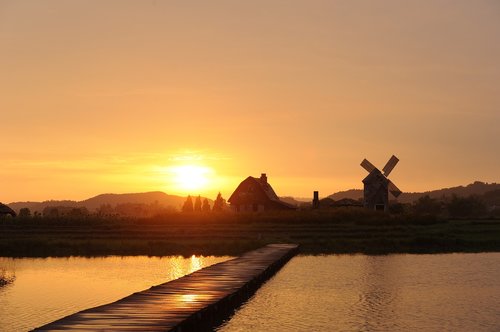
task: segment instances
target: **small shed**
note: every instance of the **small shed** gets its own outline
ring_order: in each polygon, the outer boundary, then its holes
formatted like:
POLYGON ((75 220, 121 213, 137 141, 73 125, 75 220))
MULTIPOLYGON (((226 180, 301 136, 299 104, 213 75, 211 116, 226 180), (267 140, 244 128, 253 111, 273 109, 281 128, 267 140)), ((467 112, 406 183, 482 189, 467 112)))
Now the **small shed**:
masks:
POLYGON ((343 198, 339 200, 336 201, 329 197, 328 197, 321 199, 318 204, 320 209, 346 208, 362 208, 363 204, 359 201, 353 199, 347 198, 343 198))
POLYGON ((291 210, 296 209, 296 207, 280 200, 267 180, 267 175, 264 173, 258 178, 250 176, 240 183, 228 200, 232 209, 237 212, 255 212, 273 210, 291 210))

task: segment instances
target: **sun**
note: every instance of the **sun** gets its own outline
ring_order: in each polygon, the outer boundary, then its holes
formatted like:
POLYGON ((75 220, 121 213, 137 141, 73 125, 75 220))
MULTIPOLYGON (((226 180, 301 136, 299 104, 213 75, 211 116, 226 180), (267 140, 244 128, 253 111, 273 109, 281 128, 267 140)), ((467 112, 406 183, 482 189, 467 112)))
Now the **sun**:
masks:
POLYGON ((210 167, 195 165, 183 165, 181 166, 174 166, 170 168, 170 173, 171 173, 174 184, 177 189, 184 192, 188 192, 205 189, 209 183, 209 176, 213 171, 210 167))

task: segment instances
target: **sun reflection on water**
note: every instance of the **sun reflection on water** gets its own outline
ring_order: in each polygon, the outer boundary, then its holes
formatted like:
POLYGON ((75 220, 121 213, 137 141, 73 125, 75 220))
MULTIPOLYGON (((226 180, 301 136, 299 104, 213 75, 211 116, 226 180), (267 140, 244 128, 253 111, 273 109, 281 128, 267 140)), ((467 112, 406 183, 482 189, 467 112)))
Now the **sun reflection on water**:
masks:
POLYGON ((196 294, 182 294, 181 297, 181 301, 185 303, 191 303, 195 301, 198 295, 196 294))
POLYGON ((199 256, 192 255, 190 259, 190 273, 194 272, 200 269, 201 269, 203 263, 202 258, 203 257, 199 256))
MULTIPOLYGON (((30 330, 36 327, 78 311, 111 302, 138 291, 175 279, 209 265, 230 259, 232 257, 200 257, 194 256, 186 258, 181 256, 157 257, 133 256, 127 257, 112 256, 108 257, 86 258, 81 257, 36 259, 28 258, 8 258, 0 257, 0 278, 3 273, 6 277, 15 276, 15 280, 4 287, 0 287, 0 304, 10 303, 7 305, 0 305, 0 331, 17 331, 30 330)), ((198 300, 197 295, 188 294, 179 299, 179 303, 187 303, 198 300)))

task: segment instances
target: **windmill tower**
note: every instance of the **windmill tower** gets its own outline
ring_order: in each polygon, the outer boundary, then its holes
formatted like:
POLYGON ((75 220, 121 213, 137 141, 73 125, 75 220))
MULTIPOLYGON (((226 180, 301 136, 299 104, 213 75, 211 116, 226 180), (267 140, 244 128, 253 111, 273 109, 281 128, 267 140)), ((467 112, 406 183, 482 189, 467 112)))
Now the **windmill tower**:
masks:
POLYGON ((365 158, 361 163, 362 167, 369 172, 369 175, 364 178, 362 182, 364 183, 364 207, 374 210, 386 211, 388 210, 389 196, 389 191, 396 199, 402 192, 387 178, 400 159, 393 155, 382 169, 383 173, 365 158))

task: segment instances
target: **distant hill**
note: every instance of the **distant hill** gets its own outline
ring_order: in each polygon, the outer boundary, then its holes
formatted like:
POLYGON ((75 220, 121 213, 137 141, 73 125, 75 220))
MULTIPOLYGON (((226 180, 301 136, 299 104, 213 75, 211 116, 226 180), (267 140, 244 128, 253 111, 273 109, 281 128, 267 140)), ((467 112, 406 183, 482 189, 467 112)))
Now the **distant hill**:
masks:
POLYGON ((80 202, 81 205, 84 206, 91 211, 95 210, 101 206, 107 204, 114 206, 121 204, 131 203, 140 204, 152 204, 156 202, 161 205, 175 207, 173 208, 179 209, 185 201, 186 197, 171 195, 159 191, 157 192, 136 193, 116 194, 102 194, 80 202))
POLYGON ((163 192, 148 192, 144 193, 109 194, 103 194, 81 201, 60 200, 62 201, 53 200, 41 202, 14 202, 7 205, 17 212, 22 208, 27 207, 33 212, 37 211, 42 212, 46 207, 51 206, 80 207, 86 207, 91 213, 103 205, 109 205, 114 207, 120 204, 125 204, 129 203, 138 204, 153 204, 157 203, 162 206, 174 208, 180 211, 180 208, 185 201, 186 197, 174 195, 169 195, 163 192))
MULTIPOLYGON (((105 204, 115 208, 117 205, 130 203, 135 204, 144 204, 148 205, 158 203, 160 206, 172 208, 179 210, 187 198, 182 196, 172 195, 157 191, 156 192, 117 194, 102 194, 82 201, 60 200, 61 201, 53 200, 41 202, 14 202, 7 205, 18 213, 20 209, 26 207, 30 209, 33 214, 35 211, 42 212, 47 206, 81 207, 85 207, 92 213, 105 204)), ((498 198, 500 194, 500 184, 494 183, 486 183, 477 181, 466 186, 460 186, 424 192, 416 192, 402 193, 398 200, 400 203, 411 203, 428 194, 432 198, 437 198, 448 197, 454 194, 460 196, 478 195, 483 196, 486 203, 492 204, 498 204, 498 198)), ((359 189, 351 189, 346 191, 342 191, 326 196, 336 201, 343 199, 361 200, 363 196, 363 190, 359 189)), ((306 199, 290 197, 280 197, 282 201, 298 206, 303 204, 306 199)), ((211 205, 213 201, 209 199, 211 205)))
POLYGON ((361 189, 352 189, 345 191, 341 191, 328 196, 327 197, 332 199, 335 201, 346 198, 356 200, 362 199, 363 197, 363 190, 361 189))
POLYGON ((50 201, 37 202, 33 202, 29 201, 25 202, 15 202, 7 204, 11 208, 18 213, 21 208, 29 208, 32 213, 37 212, 42 212, 46 207, 51 206, 77 207, 81 207, 77 201, 65 200, 48 200, 50 201))
MULTIPOLYGON (((428 194, 432 198, 438 198, 449 197, 454 194, 458 196, 483 195, 488 192, 500 190, 500 184, 494 183, 486 183, 478 181, 466 186, 459 186, 424 192, 404 192, 398 197, 398 201, 402 203, 411 203, 428 194)), ((336 201, 344 198, 355 199, 355 200, 362 199, 363 195, 363 190, 359 189, 352 189, 350 190, 338 192, 328 196, 330 198, 336 201)))
POLYGON ((397 200, 403 203, 409 203, 413 202, 426 195, 428 195, 432 198, 438 199, 455 195, 463 197, 472 195, 476 195, 481 196, 488 192, 495 191, 500 189, 500 184, 492 183, 490 184, 478 181, 473 183, 466 186, 461 186, 453 187, 430 191, 423 192, 419 193, 415 192, 411 193, 403 193, 397 200))
POLYGON ((296 206, 298 206, 305 202, 307 202, 308 201, 301 198, 297 198, 288 196, 283 196, 285 197, 279 197, 280 200, 286 203, 296 206))

